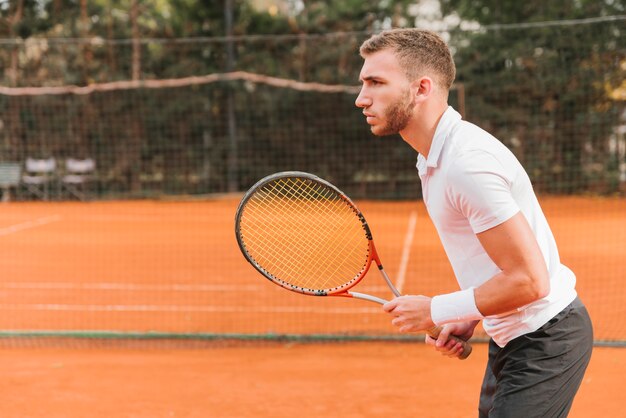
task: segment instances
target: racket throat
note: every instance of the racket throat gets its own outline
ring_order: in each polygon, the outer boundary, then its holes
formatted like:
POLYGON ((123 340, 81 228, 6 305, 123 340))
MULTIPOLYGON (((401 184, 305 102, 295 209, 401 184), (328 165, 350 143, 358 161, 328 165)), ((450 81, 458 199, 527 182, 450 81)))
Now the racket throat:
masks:
POLYGON ((401 296, 401 294, 395 286, 385 271, 380 260, 376 249, 374 245, 373 240, 370 240, 370 250, 372 254, 372 259, 376 264, 382 276, 389 288, 396 297, 401 296))
POLYGON ((378 267, 381 274, 383 278, 394 295, 397 297, 401 296, 401 294, 391 281, 389 277, 383 268, 382 264, 381 264, 377 262, 378 267))
POLYGON ((388 302, 387 300, 371 295, 361 293, 357 292, 347 292, 346 291, 345 296, 367 301, 383 305, 388 302))

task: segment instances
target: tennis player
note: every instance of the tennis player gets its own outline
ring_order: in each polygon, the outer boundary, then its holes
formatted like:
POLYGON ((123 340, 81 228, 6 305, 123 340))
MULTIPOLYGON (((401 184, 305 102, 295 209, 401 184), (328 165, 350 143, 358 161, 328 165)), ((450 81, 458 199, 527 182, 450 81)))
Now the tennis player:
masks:
POLYGON ((461 291, 433 296, 401 296, 384 305, 384 310, 393 317, 392 322, 402 332, 423 331, 435 325, 444 327, 436 341, 427 336, 426 342, 446 356, 458 357, 462 350, 462 345, 448 338, 451 334, 465 340, 471 337, 480 320, 490 338, 488 359, 479 404, 479 417, 567 417, 591 356, 593 339, 592 325, 585 306, 577 296, 574 273, 561 263, 555 240, 533 190, 529 177, 517 159, 502 143, 487 132, 463 119, 448 103, 448 94, 455 77, 455 66, 448 47, 437 34, 417 29, 397 29, 376 34, 364 42, 359 50, 364 62, 360 75, 362 87, 355 104, 361 108, 373 133, 380 136, 398 133, 418 153, 417 168, 422 184, 423 199, 449 259, 461 291))

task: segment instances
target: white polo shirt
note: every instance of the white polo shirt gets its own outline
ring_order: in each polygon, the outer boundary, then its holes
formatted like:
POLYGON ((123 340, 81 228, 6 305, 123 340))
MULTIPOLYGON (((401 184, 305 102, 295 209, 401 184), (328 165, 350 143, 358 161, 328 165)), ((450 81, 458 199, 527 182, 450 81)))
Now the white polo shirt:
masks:
POLYGON ((561 263, 553 235, 536 197, 527 174, 512 152, 492 135, 471 123, 463 121, 459 113, 450 106, 443 115, 437 127, 428 157, 418 156, 417 166, 422 185, 424 202, 437 231, 461 289, 479 286, 500 272, 483 248, 475 235, 503 223, 521 210, 533 231, 545 260, 550 275, 550 294, 544 298, 510 312, 488 317, 483 320, 483 326, 488 335, 501 347, 514 338, 538 329, 575 299, 576 295, 574 273, 561 263))

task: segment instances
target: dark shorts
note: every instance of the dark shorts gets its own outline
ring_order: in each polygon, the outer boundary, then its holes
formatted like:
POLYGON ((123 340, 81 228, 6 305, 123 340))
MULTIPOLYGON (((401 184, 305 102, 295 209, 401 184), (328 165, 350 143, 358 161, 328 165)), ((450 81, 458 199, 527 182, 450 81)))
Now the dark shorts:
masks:
POLYGON ((581 301, 577 298, 571 304, 536 331, 519 337, 509 342, 504 348, 500 348, 491 340, 489 344, 489 358, 481 390, 479 409, 479 418, 506 418, 566 417, 571 407, 575 395, 579 387, 590 359, 593 345, 593 334, 591 322, 587 310, 581 301))

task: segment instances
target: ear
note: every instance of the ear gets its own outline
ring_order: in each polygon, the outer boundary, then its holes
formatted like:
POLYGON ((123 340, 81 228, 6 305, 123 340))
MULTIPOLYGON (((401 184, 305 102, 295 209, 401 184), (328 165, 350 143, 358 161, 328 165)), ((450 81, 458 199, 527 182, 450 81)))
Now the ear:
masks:
POLYGON ((425 100, 433 93, 434 89, 434 81, 429 77, 425 76, 420 78, 419 78, 412 82, 411 85, 414 96, 416 102, 425 100))

